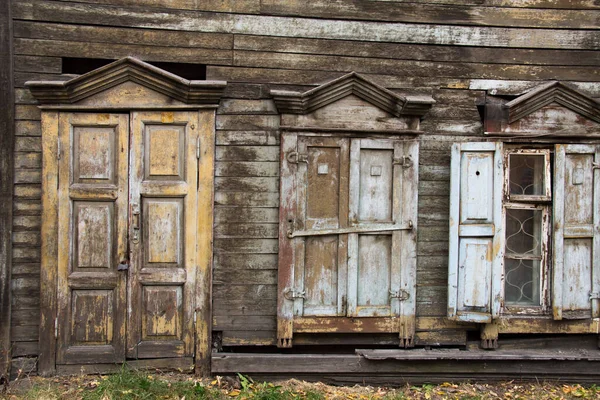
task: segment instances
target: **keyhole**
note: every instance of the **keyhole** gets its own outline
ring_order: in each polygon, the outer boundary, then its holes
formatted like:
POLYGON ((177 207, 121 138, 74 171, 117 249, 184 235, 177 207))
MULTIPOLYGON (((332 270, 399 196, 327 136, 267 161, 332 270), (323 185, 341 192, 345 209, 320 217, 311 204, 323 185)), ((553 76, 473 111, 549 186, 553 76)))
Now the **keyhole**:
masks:
POLYGON ((480 174, 480 172, 478 171, 476 171, 476 175, 479 176, 480 174))

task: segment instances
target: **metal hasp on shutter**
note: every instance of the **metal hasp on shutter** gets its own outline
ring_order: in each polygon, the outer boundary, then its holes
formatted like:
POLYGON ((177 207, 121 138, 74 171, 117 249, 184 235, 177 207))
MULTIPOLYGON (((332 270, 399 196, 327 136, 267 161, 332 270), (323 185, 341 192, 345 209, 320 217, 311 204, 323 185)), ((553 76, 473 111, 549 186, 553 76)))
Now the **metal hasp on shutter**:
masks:
POLYGON ((455 320, 482 323, 488 323, 500 314, 501 276, 503 268, 504 240, 502 213, 503 166, 502 155, 502 143, 489 143, 457 143, 452 146, 451 170, 448 288, 448 318, 455 320))
POLYGON ((599 300, 600 294, 600 145, 565 145, 559 144, 555 146, 554 203, 554 253, 552 303, 554 320, 596 318, 600 316, 599 300))
POLYGON ((344 137, 321 137, 291 132, 282 135, 282 143, 278 320, 278 347, 291 347, 294 332, 330 332, 399 333, 401 347, 412 347, 415 327, 416 226, 418 171, 418 142, 393 139, 368 139, 344 137))

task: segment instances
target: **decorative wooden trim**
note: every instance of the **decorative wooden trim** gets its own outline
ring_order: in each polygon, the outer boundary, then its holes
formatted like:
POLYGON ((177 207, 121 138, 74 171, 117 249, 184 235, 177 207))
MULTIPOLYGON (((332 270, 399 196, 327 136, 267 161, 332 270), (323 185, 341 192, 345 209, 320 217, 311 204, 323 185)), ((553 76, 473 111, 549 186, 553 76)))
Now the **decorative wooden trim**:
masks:
POLYGON ((535 88, 523 95, 503 105, 508 111, 508 123, 512 123, 526 116, 551 103, 557 103, 600 124, 600 103, 588 96, 558 81, 554 81, 539 86, 535 88))
POLYGON ((303 93, 290 91, 276 90, 270 90, 279 113, 296 114, 307 114, 334 102, 349 95, 354 95, 395 116, 408 115, 421 117, 426 114, 435 102, 430 96, 401 96, 383 87, 372 82, 356 72, 352 72, 303 93))
POLYGON ((15 129, 14 118, 14 98, 12 28, 11 1, 1 2, 0 9, 0 36, 4 39, 0 41, 0 89, 0 137, 0 380, 9 378, 11 358, 10 326, 11 316, 11 276, 12 254, 13 192, 14 158, 13 154, 15 129))
POLYGON ((199 135, 201 152, 198 167, 198 196, 197 253, 198 267, 196 273, 196 323, 195 370, 197 374, 204 376, 210 376, 212 325, 212 276, 213 254, 214 186, 215 121, 215 110, 204 110, 199 112, 199 135))
POLYGON ((58 172, 58 131, 59 127, 58 112, 42 112, 42 161, 44 174, 42 174, 42 204, 41 245, 40 292, 40 315, 39 346, 40 352, 39 356, 38 371, 41 375, 52 375, 57 367, 55 363, 56 357, 55 322, 57 313, 57 284, 58 262, 58 172))
POLYGON ((218 104, 226 85, 225 81, 212 81, 188 80, 147 63, 132 57, 127 57, 90 72, 67 81, 30 81, 25 84, 39 102, 43 104, 72 104, 127 81, 131 81, 182 102, 188 104, 218 104))

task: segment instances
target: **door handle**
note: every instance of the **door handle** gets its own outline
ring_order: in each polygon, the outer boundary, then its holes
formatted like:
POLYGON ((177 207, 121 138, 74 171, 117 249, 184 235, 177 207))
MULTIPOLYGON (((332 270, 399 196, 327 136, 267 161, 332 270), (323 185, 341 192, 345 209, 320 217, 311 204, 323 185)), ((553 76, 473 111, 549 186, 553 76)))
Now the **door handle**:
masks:
POLYGON ((140 232, 140 209, 139 204, 135 203, 133 204, 132 205, 132 242, 137 244, 138 242, 139 244, 140 232))

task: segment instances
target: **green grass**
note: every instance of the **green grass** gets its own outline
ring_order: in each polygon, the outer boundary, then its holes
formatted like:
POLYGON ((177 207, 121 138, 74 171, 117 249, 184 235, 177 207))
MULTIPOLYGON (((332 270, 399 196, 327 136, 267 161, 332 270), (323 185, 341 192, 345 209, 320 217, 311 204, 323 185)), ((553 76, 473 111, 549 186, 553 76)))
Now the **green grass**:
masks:
POLYGON ((96 387, 82 393, 83 400, 109 400, 116 399, 131 400, 154 399, 181 399, 183 396, 186 399, 220 399, 224 397, 219 390, 206 387, 193 380, 185 381, 177 381, 171 382, 164 380, 159 376, 151 375, 138 371, 123 368, 119 373, 105 377, 105 379, 100 380, 96 387))

